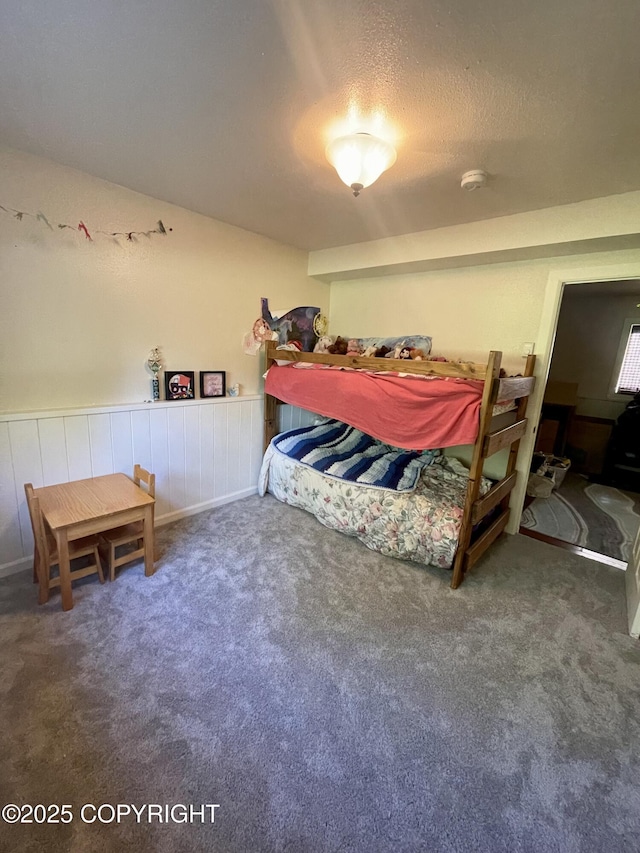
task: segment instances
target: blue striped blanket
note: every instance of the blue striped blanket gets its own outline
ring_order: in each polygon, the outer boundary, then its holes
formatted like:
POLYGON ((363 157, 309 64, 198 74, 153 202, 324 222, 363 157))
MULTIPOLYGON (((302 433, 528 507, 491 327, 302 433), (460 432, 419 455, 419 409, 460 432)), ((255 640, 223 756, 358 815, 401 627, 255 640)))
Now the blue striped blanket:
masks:
POLYGON ((273 439, 272 444, 279 452, 326 475, 359 484, 402 492, 415 490, 422 469, 431 464, 440 450, 412 451, 395 448, 361 432, 355 428, 333 419, 328 419, 317 425, 299 428, 282 433, 273 439))

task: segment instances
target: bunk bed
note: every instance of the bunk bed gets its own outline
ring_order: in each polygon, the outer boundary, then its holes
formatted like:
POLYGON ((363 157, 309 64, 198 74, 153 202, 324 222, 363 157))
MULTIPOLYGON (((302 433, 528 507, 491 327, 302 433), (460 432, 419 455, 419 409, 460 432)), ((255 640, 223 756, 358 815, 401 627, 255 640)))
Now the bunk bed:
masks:
MULTIPOLYGON (((451 510, 456 523, 451 560, 451 588, 458 588, 467 572, 504 530, 509 518, 509 497, 517 479, 516 466, 519 444, 527 428, 526 409, 529 395, 533 389, 535 356, 528 356, 522 376, 500 378, 501 352, 491 351, 486 364, 335 355, 278 349, 276 341, 266 343, 266 364, 264 422, 265 455, 262 468, 260 492, 270 491, 282 500, 291 501, 268 486, 270 466, 274 463, 274 445, 278 430, 277 405, 284 402, 344 423, 394 447, 417 451, 468 444, 474 448, 468 472, 458 461, 443 458, 440 465, 427 467, 416 492, 415 503, 421 514, 425 506, 434 507, 435 516, 451 510), (485 460, 504 448, 509 448, 504 477, 493 483, 482 475, 485 460), (442 507, 438 506, 438 489, 443 490, 442 507)), ((294 461, 285 456, 279 478, 291 476, 294 461)), ((417 552, 405 558, 447 566, 446 561, 424 560, 417 552)), ((316 514, 323 524, 341 529, 341 524, 316 514)), ((364 500, 376 500, 376 507, 383 503, 366 490, 364 500)), ((392 553, 361 537, 368 546, 386 553, 392 553)), ((326 475, 313 471, 303 476, 321 478, 326 475)), ((348 494, 360 496, 357 483, 348 494)), ((411 508, 412 495, 401 496, 411 508)), ((314 495, 321 490, 309 487, 314 495)))

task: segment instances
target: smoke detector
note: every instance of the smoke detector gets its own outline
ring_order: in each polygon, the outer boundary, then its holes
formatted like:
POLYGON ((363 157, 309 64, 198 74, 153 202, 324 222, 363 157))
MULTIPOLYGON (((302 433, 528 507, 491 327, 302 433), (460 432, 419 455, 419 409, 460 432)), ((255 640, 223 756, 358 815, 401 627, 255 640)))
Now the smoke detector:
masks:
POLYGON ((463 174, 461 181, 461 188, 470 191, 485 187, 487 180, 487 174, 482 170, 470 170, 463 174))

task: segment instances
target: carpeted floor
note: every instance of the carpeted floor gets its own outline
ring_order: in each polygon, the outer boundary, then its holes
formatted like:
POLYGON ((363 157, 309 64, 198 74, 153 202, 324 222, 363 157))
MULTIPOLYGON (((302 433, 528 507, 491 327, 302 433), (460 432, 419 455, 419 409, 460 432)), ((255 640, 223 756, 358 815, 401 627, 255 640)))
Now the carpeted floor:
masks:
POLYGON ((156 576, 145 579, 141 565, 125 568, 114 583, 101 586, 92 578, 75 586, 75 610, 63 614, 57 594, 41 608, 27 572, 0 582, 0 720, 0 798, 3 803, 71 804, 75 819, 69 824, 0 827, 0 850, 92 853, 130 850, 163 853, 278 851, 284 853, 450 851, 612 853, 637 850, 640 829, 640 645, 627 636, 623 573, 523 536, 501 538, 457 592, 448 587, 448 573, 385 558, 270 497, 252 497, 159 530, 161 558, 156 576), (149 822, 124 816, 120 822, 82 823, 82 805, 219 804, 213 825, 149 822))
POLYGON ((559 490, 554 490, 548 498, 537 498, 524 510, 520 526, 625 562, 629 561, 634 540, 640 525, 640 495, 592 482, 587 477, 568 472, 559 490))

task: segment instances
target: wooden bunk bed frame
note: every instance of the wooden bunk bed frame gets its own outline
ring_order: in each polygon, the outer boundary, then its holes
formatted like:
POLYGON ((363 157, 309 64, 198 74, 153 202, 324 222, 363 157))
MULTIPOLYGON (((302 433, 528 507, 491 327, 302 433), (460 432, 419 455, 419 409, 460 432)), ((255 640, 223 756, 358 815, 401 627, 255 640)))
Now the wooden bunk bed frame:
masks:
MULTIPOLYGON (((490 351, 487 364, 404 360, 358 356, 346 356, 277 349, 277 342, 269 340, 266 344, 266 370, 277 360, 333 365, 377 371, 394 371, 414 374, 484 380, 484 387, 481 404, 478 436, 474 445, 459 540, 452 569, 451 588, 456 589, 463 581, 466 571, 470 569, 505 529, 510 516, 509 497, 517 481, 516 465, 520 442, 527 428, 526 410, 529 396, 519 398, 515 412, 515 422, 505 427, 492 430, 493 408, 498 400, 502 352, 490 351), (478 497, 485 459, 510 446, 505 475, 484 496, 478 497), (495 507, 499 507, 497 514, 486 526, 481 523, 495 507), (473 528, 480 525, 480 532, 472 542, 473 528)), ((278 433, 277 412, 278 399, 265 392, 264 411, 264 450, 278 433)), ((532 378, 536 356, 531 354, 526 360, 523 376, 532 378)))

